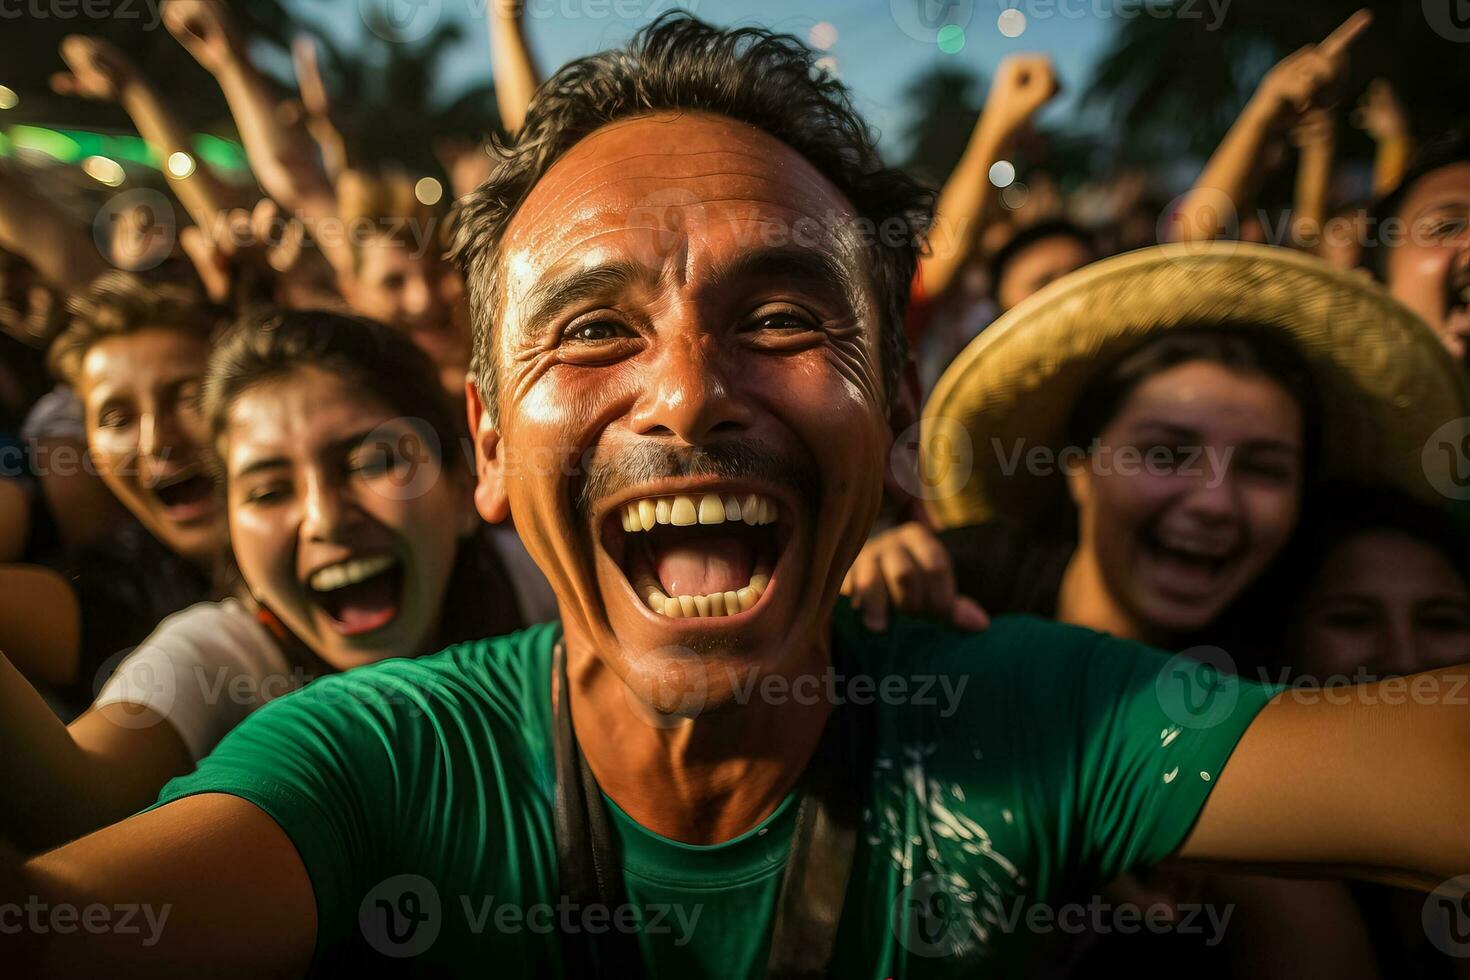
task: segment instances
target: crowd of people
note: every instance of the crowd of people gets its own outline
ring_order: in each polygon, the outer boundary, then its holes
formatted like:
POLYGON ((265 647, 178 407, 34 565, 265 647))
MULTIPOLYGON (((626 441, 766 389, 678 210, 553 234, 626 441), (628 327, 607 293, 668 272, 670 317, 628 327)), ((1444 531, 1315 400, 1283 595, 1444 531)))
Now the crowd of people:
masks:
MULTIPOLYGON (((842 84, 794 37, 667 14, 619 49, 571 62, 543 80, 525 42, 523 4, 489 5, 490 48, 502 134, 444 153, 451 201, 425 205, 408 172, 355 161, 308 43, 292 50, 299 91, 283 101, 219 0, 168 0, 162 24, 220 85, 259 187, 248 193, 199 165, 164 169, 178 209, 163 236, 154 203, 120 205, 101 240, 48 199, 43 172, 0 159, 0 786, 0 944, 27 975, 334 974, 351 970, 616 976, 1014 975, 1457 976, 1470 949, 1467 749, 1470 641, 1470 131, 1413 135, 1387 81, 1374 82, 1353 117, 1376 142, 1372 202, 1336 200, 1334 136, 1355 40, 1374 27, 1365 11, 1271 67, 1190 190, 1160 216, 1145 181, 1119 181, 1105 214, 1079 208, 1035 173, 1025 202, 1004 202, 992 177, 1060 87, 1050 58, 1021 54, 1002 61, 960 161, 938 190, 886 165, 842 84), (1254 204, 1261 175, 1294 143, 1295 204, 1274 223, 1254 204), (127 908, 158 928, 60 928, 56 911, 127 908), (1077 929, 1052 927, 1076 904, 1108 910, 1077 929)), ((159 161, 190 155, 191 137, 160 83, 104 39, 73 35, 61 45, 57 92, 121 105, 159 161)))

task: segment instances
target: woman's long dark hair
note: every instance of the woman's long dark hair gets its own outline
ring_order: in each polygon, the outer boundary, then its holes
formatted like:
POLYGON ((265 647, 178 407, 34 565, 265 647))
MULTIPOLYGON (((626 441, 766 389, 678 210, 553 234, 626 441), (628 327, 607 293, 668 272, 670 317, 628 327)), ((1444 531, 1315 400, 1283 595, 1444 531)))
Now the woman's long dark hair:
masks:
MULTIPOLYGON (((309 367, 337 375, 404 418, 418 421, 431 437, 425 440, 445 476, 468 478, 467 429, 442 388, 431 360, 401 332, 369 319, 327 311, 295 310, 251 314, 230 327, 211 356, 203 390, 203 411, 213 444, 223 434, 231 405, 250 388, 309 367)), ((507 571, 483 530, 462 540, 443 603, 437 640, 439 648, 466 640, 500 635, 523 626, 507 571)))

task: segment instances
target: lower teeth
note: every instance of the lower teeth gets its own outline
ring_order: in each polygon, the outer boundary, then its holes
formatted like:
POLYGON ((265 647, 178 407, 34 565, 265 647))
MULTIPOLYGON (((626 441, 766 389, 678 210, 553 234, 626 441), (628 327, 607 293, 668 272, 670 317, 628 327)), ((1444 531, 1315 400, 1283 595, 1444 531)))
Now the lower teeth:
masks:
POLYGON ((731 615, 748 610, 754 606, 768 586, 770 577, 769 572, 758 572, 752 575, 747 586, 737 590, 695 596, 691 595, 667 596, 656 586, 647 586, 642 593, 645 603, 655 612, 673 618, 712 618, 731 615))

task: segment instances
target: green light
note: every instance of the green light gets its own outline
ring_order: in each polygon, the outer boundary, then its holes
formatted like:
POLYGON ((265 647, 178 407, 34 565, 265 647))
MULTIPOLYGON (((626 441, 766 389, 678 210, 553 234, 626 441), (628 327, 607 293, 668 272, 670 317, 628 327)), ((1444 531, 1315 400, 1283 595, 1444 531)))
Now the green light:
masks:
POLYGON ((25 126, 15 126, 10 129, 10 138, 15 148, 32 150, 45 153, 62 162, 72 162, 80 157, 80 149, 75 141, 56 131, 37 127, 25 126))
POLYGON ((965 45, 965 35, 963 29, 957 25, 947 25, 939 30, 937 37, 937 45, 942 52, 948 54, 957 54, 965 45))

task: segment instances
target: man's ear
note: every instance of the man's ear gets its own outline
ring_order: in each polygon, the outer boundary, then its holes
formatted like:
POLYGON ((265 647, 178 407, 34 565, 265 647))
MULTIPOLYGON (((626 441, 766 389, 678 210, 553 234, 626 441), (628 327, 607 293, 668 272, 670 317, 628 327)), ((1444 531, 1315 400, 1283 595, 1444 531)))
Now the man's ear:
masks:
POLYGON ((486 410, 476 381, 471 377, 466 382, 466 404, 469 428, 474 446, 476 481, 474 500, 476 509, 484 520, 491 523, 499 523, 507 519, 510 511, 506 489, 505 457, 500 444, 500 435, 486 410))
POLYGON ((1090 456, 1084 456, 1080 459, 1071 459, 1064 462, 1064 472, 1069 494, 1076 509, 1084 514, 1091 500, 1092 488, 1091 478, 1093 469, 1090 456))

